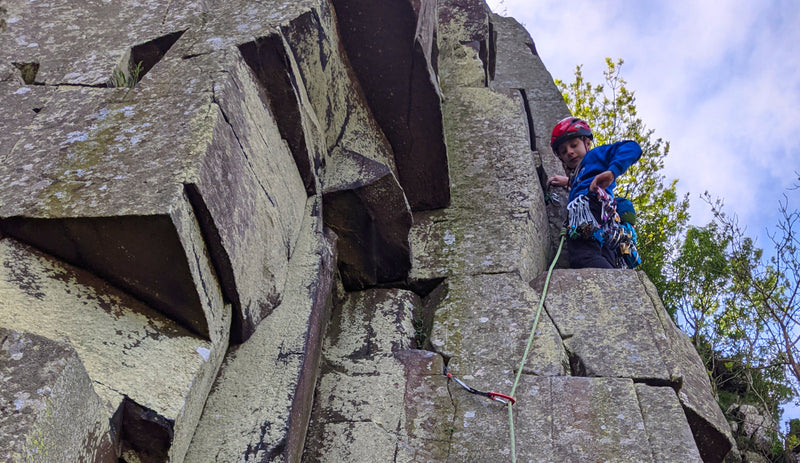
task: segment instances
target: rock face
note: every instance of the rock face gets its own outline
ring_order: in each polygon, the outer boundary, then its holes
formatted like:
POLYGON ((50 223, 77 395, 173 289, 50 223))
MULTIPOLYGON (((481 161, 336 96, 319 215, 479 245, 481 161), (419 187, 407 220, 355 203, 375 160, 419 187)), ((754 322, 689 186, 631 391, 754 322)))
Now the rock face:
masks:
POLYGON ((779 425, 768 413, 753 405, 745 404, 732 404, 726 412, 735 419, 732 425, 734 435, 737 439, 742 439, 749 443, 751 449, 757 453, 761 452, 765 454, 769 453, 773 445, 773 440, 779 431, 779 425))
POLYGON ((0 328, 0 369, 4 386, 0 395, 3 405, 3 414, 0 418, 0 434, 3 438, 0 448, 0 456, 5 461, 85 461, 112 462, 116 460, 111 438, 110 421, 75 350, 68 345, 35 335, 27 334, 0 328))
POLYGON ((436 40, 436 0, 394 0, 379 2, 368 0, 334 0, 334 4, 344 47, 374 116, 392 147, 400 181, 412 210, 438 209, 447 206, 449 201, 449 179, 441 110, 439 103, 440 94, 435 69, 437 65, 438 44, 436 40))
POLYGON ((126 1, 106 2, 13 0, 0 3, 0 401, 0 459, 7 461, 179 462, 286 461, 509 461, 543 461, 720 462, 733 442, 696 351, 666 314, 650 282, 636 271, 555 270, 546 296, 542 278, 557 250, 566 192, 546 190, 544 178, 563 171, 547 145, 549 126, 569 113, 530 37, 516 21, 492 14, 481 0, 126 1), (479 390, 510 393, 535 319, 537 323, 511 408, 466 391, 444 371, 479 390))

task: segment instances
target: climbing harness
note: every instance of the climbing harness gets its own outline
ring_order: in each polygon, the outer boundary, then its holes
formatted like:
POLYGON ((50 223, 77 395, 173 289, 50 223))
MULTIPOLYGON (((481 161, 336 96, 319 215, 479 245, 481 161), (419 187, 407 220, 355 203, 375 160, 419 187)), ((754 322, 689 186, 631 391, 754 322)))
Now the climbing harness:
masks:
POLYGON ((632 269, 637 267, 642 262, 636 246, 637 242, 637 235, 632 225, 626 222, 621 222, 621 233, 622 237, 618 246, 617 251, 627 267, 632 269))
POLYGON ((515 403, 515 399, 509 395, 504 394, 492 391, 480 391, 469 386, 449 372, 446 366, 444 368, 444 373, 447 377, 449 379, 454 381, 470 393, 483 396, 495 401, 505 404, 513 405, 515 403))

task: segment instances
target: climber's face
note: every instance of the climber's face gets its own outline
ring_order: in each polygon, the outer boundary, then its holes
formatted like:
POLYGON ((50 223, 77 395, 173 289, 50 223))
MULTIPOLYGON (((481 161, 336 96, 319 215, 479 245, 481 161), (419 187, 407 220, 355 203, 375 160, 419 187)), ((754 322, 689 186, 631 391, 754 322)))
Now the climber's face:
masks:
POLYGON ((576 169, 590 148, 590 141, 585 137, 571 138, 559 145, 557 154, 559 158, 565 166, 571 169, 576 169))

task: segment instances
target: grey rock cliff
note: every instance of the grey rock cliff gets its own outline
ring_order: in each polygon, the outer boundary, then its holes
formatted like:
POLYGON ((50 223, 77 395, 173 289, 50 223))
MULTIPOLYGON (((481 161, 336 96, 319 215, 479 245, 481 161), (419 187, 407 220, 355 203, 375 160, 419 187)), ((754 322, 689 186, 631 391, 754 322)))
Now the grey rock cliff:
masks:
POLYGON ((546 190, 544 178, 563 171, 547 144, 549 126, 569 113, 527 32, 515 20, 492 14, 482 0, 122 1, 109 2, 0 0, 0 353, 0 459, 11 462, 162 462, 373 461, 420 462, 511 461, 512 453, 508 407, 469 393, 445 375, 445 368, 476 389, 510 393, 540 303, 541 312, 513 405, 514 450, 517 461, 720 462, 734 442, 696 351, 668 317, 649 280, 635 271, 556 269, 545 297, 542 278, 554 257, 564 216, 563 192, 546 190))

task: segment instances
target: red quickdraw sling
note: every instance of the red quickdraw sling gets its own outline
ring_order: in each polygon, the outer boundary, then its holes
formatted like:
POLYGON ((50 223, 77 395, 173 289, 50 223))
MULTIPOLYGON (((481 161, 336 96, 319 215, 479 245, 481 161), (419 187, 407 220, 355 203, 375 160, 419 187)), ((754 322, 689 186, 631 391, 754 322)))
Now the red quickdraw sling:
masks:
POLYGON ((505 404, 509 404, 513 405, 515 403, 515 399, 508 395, 492 391, 482 391, 472 388, 448 371, 447 367, 444 367, 444 373, 448 379, 454 381, 467 391, 473 394, 483 396, 495 401, 505 404))

